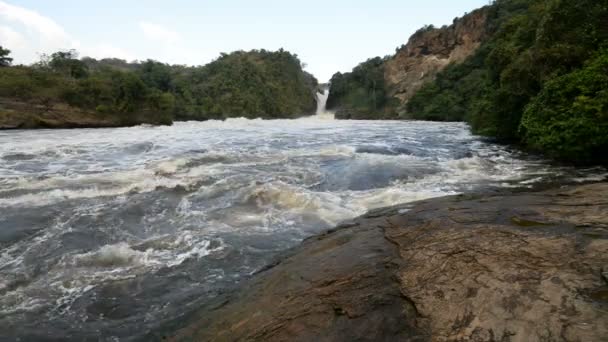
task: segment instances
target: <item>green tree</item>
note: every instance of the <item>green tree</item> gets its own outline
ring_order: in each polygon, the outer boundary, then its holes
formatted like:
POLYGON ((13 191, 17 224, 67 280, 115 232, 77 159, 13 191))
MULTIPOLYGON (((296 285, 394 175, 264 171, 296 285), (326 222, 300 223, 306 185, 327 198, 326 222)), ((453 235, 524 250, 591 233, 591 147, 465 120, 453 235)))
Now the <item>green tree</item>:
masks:
POLYGON ((50 55, 43 55, 39 64, 41 66, 71 78, 78 79, 87 77, 89 73, 88 66, 82 61, 78 59, 78 52, 75 50, 69 50, 67 51, 58 51, 50 55))
POLYGON ((336 73, 330 81, 331 85, 330 92, 327 103, 327 109, 338 110, 339 116, 347 118, 365 118, 374 117, 379 119, 394 115, 393 103, 388 99, 386 85, 384 77, 384 66, 387 58, 375 57, 368 60, 358 65, 349 73, 336 73))
POLYGON ((173 89, 172 82, 172 70, 171 66, 152 60, 148 60, 143 62, 138 70, 139 75, 146 84, 151 87, 156 88, 164 92, 167 92, 173 89))
POLYGON ((13 60, 13 59, 9 57, 11 51, 0 46, 0 67, 6 67, 10 66, 13 60))
POLYGON ((188 70, 176 71, 172 84, 175 93, 177 114, 184 119, 220 119, 238 116, 271 118, 290 117, 313 113, 316 107, 314 95, 317 83, 313 76, 302 70, 302 64, 297 56, 282 49, 274 52, 263 50, 239 51, 228 54, 221 54, 219 58, 205 66, 188 70))
POLYGON ((557 158, 578 162, 593 162, 608 161, 606 153, 608 149, 608 50, 604 50, 583 68, 549 81, 537 97, 526 107, 520 129, 525 142, 533 148, 547 153, 557 158))

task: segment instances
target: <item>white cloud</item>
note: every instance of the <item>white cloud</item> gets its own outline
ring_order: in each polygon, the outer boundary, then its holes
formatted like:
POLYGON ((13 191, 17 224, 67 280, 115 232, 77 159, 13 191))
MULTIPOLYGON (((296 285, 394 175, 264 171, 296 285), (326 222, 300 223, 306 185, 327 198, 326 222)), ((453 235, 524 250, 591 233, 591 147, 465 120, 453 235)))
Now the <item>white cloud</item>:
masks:
POLYGON ((48 52, 54 50, 72 48, 72 42, 69 36, 60 25, 51 19, 43 16, 34 11, 0 1, 0 22, 1 26, 0 33, 1 44, 12 51, 12 55, 17 63, 30 63, 36 61, 38 53, 48 52))
MULTIPOLYGON (((83 36, 80 41, 68 32, 56 21, 33 10, 8 3, 4 0, 0 0, 0 45, 10 50, 15 64, 29 64, 38 61, 41 53, 49 54, 61 50, 76 49, 80 55, 99 59, 111 57, 124 59, 128 61, 142 59, 140 54, 135 54, 127 50, 114 45, 103 42, 93 42, 85 41, 83 36)), ((174 63, 185 63, 181 58, 176 60, 175 56, 199 56, 191 62, 198 62, 204 53, 192 51, 187 47, 183 46, 184 40, 180 34, 166 27, 147 21, 136 23, 146 39, 156 44, 143 45, 138 52, 146 55, 143 56, 174 63)))
POLYGON ((41 35, 41 38, 52 42, 68 43, 70 39, 68 34, 64 30, 63 28, 50 18, 43 16, 34 11, 9 4, 0 0, 0 17, 8 21, 18 23, 37 34, 41 35))
POLYGON ((151 40, 155 40, 167 44, 173 44, 181 40, 181 36, 176 32, 164 27, 160 25, 155 24, 143 21, 139 22, 139 26, 142 31, 147 38, 151 40))
POLYGON ((120 48, 107 44, 102 43, 93 45, 80 44, 75 38, 65 31, 63 27, 50 18, 42 15, 32 10, 9 4, 0 0, 0 45, 13 51, 11 55, 15 59, 15 63, 22 63, 26 64, 34 62, 38 59, 40 53, 51 53, 59 50, 76 49, 84 56, 89 56, 97 58, 112 57, 122 58, 130 61, 136 59, 134 55, 120 48))
POLYGON ((0 26, 0 44, 1 44, 7 47, 11 47, 13 49, 18 49, 27 46, 27 42, 24 36, 18 32, 7 26, 0 26))

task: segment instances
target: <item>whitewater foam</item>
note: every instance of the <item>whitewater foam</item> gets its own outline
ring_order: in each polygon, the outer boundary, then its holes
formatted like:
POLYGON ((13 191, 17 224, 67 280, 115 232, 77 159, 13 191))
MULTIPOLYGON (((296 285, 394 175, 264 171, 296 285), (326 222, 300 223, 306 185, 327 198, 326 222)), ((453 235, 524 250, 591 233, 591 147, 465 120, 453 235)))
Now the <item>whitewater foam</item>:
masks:
POLYGON ((133 250, 128 244, 123 242, 113 245, 106 245, 97 251, 83 254, 75 257, 75 261, 77 266, 109 268, 114 267, 137 266, 149 263, 149 252, 142 252, 133 250))

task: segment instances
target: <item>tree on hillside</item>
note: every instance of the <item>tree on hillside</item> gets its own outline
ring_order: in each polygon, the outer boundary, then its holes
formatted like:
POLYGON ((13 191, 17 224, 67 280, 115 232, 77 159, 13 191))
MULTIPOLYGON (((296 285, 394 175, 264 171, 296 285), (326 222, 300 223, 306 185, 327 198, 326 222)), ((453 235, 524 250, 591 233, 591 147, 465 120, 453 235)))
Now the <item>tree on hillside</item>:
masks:
POLYGON ((66 51, 59 51, 49 55, 44 54, 41 56, 41 60, 38 64, 38 66, 49 69, 55 72, 62 74, 67 77, 70 77, 74 79, 79 79, 88 76, 89 72, 88 66, 82 61, 78 59, 78 52, 75 50, 70 50, 66 51))
POLYGON ((1 45, 0 47, 0 67, 6 67, 10 66, 13 60, 12 58, 8 57, 11 52, 10 50, 6 49, 4 49, 1 45))
POLYGON ((150 59, 140 64, 140 69, 137 71, 141 78, 148 86, 160 89, 161 91, 166 92, 172 90, 172 67, 168 65, 150 59))
POLYGON ((365 113, 373 115, 379 114, 386 109, 389 104, 386 95, 387 91, 384 76, 384 67, 387 58, 377 57, 367 60, 354 68, 352 72, 343 74, 339 73, 335 74, 331 80, 331 89, 328 100, 327 105, 329 109, 337 109, 341 107, 361 113, 365 113))

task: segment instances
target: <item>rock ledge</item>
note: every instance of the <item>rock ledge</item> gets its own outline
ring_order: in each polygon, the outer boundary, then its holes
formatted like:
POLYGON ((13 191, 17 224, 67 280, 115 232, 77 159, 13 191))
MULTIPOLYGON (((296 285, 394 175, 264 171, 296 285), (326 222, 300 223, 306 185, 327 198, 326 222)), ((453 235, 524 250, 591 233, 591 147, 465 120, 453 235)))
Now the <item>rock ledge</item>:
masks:
POLYGON ((228 300, 215 308, 203 309, 169 340, 178 341, 477 341, 608 341, 608 182, 534 193, 499 195, 462 195, 424 201, 375 211, 324 234, 307 240, 281 262, 256 276, 228 300))

